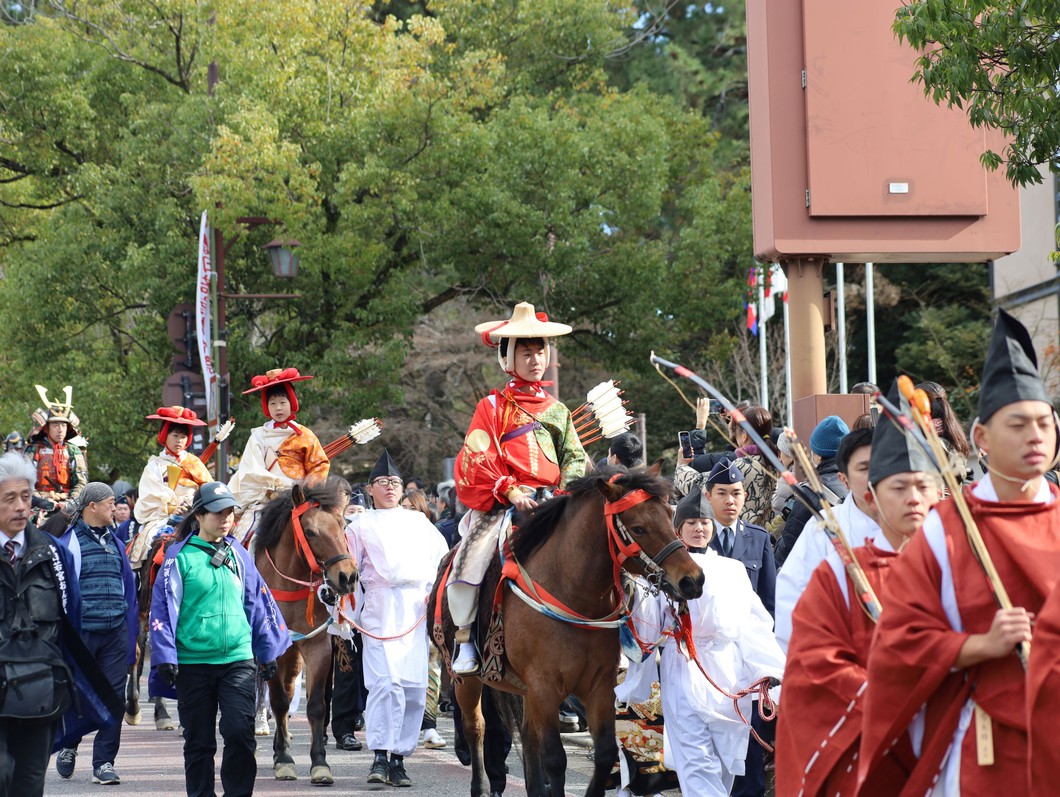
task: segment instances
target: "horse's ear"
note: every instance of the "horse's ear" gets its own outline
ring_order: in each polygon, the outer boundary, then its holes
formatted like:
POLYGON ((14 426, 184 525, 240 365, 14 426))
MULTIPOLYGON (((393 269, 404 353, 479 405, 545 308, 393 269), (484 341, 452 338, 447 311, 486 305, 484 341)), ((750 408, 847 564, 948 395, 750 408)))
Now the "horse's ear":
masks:
POLYGON ((658 477, 660 475, 664 461, 662 458, 658 458, 652 465, 647 468, 647 472, 654 477, 658 477))
POLYGON ((296 482, 292 487, 291 494, 292 500, 295 506, 301 505, 305 500, 305 495, 301 483, 296 482))
POLYGON ((622 488, 617 485, 602 478, 597 478, 595 484, 598 491, 604 496, 607 501, 615 501, 622 496, 622 488))

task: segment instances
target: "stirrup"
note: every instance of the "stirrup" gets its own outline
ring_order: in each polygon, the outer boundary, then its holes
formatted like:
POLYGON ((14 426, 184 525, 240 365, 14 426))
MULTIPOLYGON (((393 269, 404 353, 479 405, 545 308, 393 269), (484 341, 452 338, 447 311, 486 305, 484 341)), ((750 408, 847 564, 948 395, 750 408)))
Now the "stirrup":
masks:
POLYGON ((457 654, 452 663, 452 670, 455 675, 473 675, 478 673, 480 668, 480 664, 478 652, 474 642, 459 643, 457 654))

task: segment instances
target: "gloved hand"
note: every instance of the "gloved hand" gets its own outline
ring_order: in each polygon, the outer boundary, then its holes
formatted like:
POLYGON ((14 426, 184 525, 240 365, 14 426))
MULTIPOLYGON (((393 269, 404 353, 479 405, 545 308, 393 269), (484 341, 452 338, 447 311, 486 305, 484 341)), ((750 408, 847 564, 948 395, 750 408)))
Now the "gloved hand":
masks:
POLYGON ((158 666, 159 675, 168 686, 175 686, 179 669, 177 664, 169 663, 165 663, 158 666))
POLYGON ((260 663, 260 671, 263 679, 267 681, 271 680, 277 675, 278 667, 276 660, 260 663))
POLYGON ((775 677, 770 676, 768 685, 770 689, 775 688, 781 685, 781 681, 775 677))
POLYGON ((330 588, 326 586, 322 586, 318 591, 318 596, 322 602, 329 606, 335 606, 338 600, 338 595, 330 588))

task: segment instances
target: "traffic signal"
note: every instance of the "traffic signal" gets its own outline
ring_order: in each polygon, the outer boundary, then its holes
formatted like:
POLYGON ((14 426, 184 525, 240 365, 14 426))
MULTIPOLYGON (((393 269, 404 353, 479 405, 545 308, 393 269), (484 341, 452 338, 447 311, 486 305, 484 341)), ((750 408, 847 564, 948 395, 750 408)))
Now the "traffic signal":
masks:
MULTIPOLYGON (((194 410, 202 419, 206 417, 207 402, 205 381, 200 371, 195 322, 194 306, 188 302, 174 308, 167 320, 167 330, 177 352, 172 358, 173 373, 166 379, 162 391, 162 406, 181 406, 194 410)), ((206 431, 208 427, 193 427, 193 439, 189 446, 190 450, 201 451, 207 443, 206 431)))
POLYGON ((167 319, 167 330, 177 352, 172 358, 172 367, 174 371, 191 371, 198 370, 197 336, 196 331, 194 307, 191 303, 184 303, 176 306, 167 319))

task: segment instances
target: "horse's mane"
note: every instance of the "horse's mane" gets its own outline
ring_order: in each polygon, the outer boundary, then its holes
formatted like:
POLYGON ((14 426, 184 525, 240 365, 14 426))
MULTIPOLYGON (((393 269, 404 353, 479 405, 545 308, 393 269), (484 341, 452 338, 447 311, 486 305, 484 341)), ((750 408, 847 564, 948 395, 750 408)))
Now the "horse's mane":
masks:
MULTIPOLYGON (((279 541, 290 519, 294 504, 291 490, 285 490, 266 504, 261 513, 255 533, 258 551, 271 548, 279 541)), ((328 480, 321 482, 302 482, 301 487, 306 500, 319 503, 321 508, 326 511, 333 511, 343 505, 343 492, 339 483, 328 480)))
POLYGON ((596 469, 592 473, 567 484, 568 493, 545 502, 519 526, 512 539, 512 549, 517 559, 523 560, 552 535, 568 505, 585 498, 595 496, 603 499, 596 486, 598 480, 602 479, 606 481, 616 476, 615 483, 625 488, 627 492, 642 489, 650 495, 667 502, 673 489, 669 481, 653 474, 643 467, 628 470, 620 465, 608 465, 596 469))

